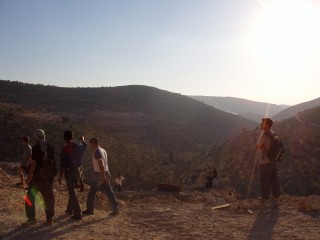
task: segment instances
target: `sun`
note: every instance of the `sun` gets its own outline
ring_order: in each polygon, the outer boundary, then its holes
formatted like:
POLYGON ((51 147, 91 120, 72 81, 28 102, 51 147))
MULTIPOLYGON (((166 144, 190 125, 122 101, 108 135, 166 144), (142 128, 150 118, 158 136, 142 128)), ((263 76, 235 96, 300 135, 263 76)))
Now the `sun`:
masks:
POLYGON ((268 1, 258 0, 262 7, 262 12, 259 16, 253 31, 252 43, 257 55, 267 63, 282 70, 286 70, 298 68, 303 68, 320 56, 320 12, 319 7, 314 6, 309 0, 280 0, 268 1))

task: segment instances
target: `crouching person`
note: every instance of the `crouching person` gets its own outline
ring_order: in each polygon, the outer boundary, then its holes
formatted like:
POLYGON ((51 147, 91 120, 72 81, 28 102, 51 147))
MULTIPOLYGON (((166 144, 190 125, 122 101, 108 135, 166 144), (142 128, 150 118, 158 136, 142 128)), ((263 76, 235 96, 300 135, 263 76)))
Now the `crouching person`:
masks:
POLYGON ((94 208, 96 193, 101 188, 106 195, 113 210, 110 214, 111 216, 115 216, 119 214, 119 205, 111 186, 110 182, 111 176, 108 167, 107 153, 104 149, 100 147, 98 139, 94 138, 90 140, 90 146, 93 153, 92 161, 94 170, 94 174, 92 183, 89 191, 86 205, 87 209, 81 213, 88 215, 92 215, 94 212, 94 208))
POLYGON ((34 134, 36 142, 32 149, 32 158, 30 170, 28 174, 27 183, 29 185, 27 195, 23 198, 25 198, 25 206, 26 214, 28 219, 23 225, 29 226, 37 223, 35 215, 35 199, 39 191, 41 193, 43 198, 44 202, 46 217, 46 224, 50 226, 53 224, 54 210, 54 204, 55 202, 53 190, 53 180, 56 174, 56 170, 54 164, 54 152, 52 147, 48 145, 45 139, 45 133, 42 129, 37 129, 34 134))

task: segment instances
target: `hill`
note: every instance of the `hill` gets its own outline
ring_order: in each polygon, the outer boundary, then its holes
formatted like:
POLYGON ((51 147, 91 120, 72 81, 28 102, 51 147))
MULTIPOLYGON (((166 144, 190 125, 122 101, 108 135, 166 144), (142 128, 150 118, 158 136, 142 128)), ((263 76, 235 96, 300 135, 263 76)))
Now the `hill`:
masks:
MULTIPOLYGON (((218 144, 237 134, 243 129, 251 129, 257 124, 252 121, 218 110, 187 97, 150 87, 142 86, 132 86, 108 88, 64 88, 49 86, 26 84, 18 82, 0 81, 0 88, 1 118, 0 131, 5 134, 0 134, 0 157, 13 161, 17 161, 17 151, 20 147, 17 140, 23 134, 31 134, 35 128, 42 127, 48 132, 48 140, 52 142, 58 152, 63 143, 62 134, 63 129, 72 128, 77 136, 84 135, 88 138, 97 137, 101 140, 102 146, 108 149, 111 168, 114 174, 121 173, 127 176, 131 181, 133 188, 147 187, 151 188, 159 181, 166 181, 170 178, 174 181, 181 177, 185 178, 192 184, 196 183, 190 177, 206 157, 206 152, 214 144, 218 144)), ((86 161, 88 172, 91 161, 86 161)), ((85 159, 90 159, 88 151, 85 159)))
POLYGON ((281 120, 290 118, 296 116, 299 112, 303 112, 305 110, 314 108, 320 106, 320 98, 318 98, 316 99, 302 103, 289 107, 286 109, 273 116, 273 119, 276 120, 280 121, 281 120))
MULTIPOLYGON (((299 116, 281 121, 275 123, 273 129, 281 138, 286 148, 286 152, 285 159, 279 165, 281 184, 284 192, 289 194, 300 195, 320 194, 320 149, 319 145, 320 139, 320 107, 302 112, 299 116)), ((237 190, 243 194, 251 196, 257 196, 259 192, 259 186, 257 158, 254 147, 261 130, 257 129, 254 131, 245 132, 234 138, 227 141, 219 147, 213 148, 210 153, 217 163, 215 164, 220 166, 221 180, 226 184, 234 186, 237 190)))
MULTIPOLYGON (((67 202, 67 195, 66 186, 54 185, 56 202, 54 225, 49 227, 44 224, 45 218, 42 200, 39 196, 36 207, 37 225, 30 227, 19 226, 21 222, 25 221, 24 205, 23 198, 25 191, 13 186, 18 178, 1 176, 0 171, 0 187, 1 191, 0 202, 0 240, 31 240, 36 239, 49 240, 58 239, 62 240, 73 239, 93 239, 97 240, 108 239, 114 240, 129 239, 157 239, 161 240, 198 239, 246 239, 250 240, 263 239, 303 239, 308 240, 318 239, 319 233, 319 212, 311 212, 299 210, 300 202, 319 202, 319 195, 309 198, 282 196, 279 210, 260 211, 259 199, 249 199, 243 200, 227 199, 227 191, 222 189, 205 192, 193 191, 178 193, 144 192, 125 192, 117 194, 121 207, 121 213, 117 218, 107 217, 108 204, 102 193, 98 192, 97 197, 95 214, 91 216, 85 216, 81 222, 71 220, 69 216, 64 213, 67 202), (211 211, 211 207, 227 203, 231 204, 229 208, 211 211), (252 210, 252 214, 248 213, 248 209, 252 210)), ((81 207, 84 208, 88 189, 86 186, 84 193, 77 193, 81 207)))
POLYGON ((267 116, 272 116, 282 111, 289 106, 285 105, 278 105, 269 103, 259 102, 238 98, 230 97, 221 97, 199 96, 188 96, 194 99, 214 107, 221 110, 239 115, 254 121, 260 121, 262 117, 267 116))

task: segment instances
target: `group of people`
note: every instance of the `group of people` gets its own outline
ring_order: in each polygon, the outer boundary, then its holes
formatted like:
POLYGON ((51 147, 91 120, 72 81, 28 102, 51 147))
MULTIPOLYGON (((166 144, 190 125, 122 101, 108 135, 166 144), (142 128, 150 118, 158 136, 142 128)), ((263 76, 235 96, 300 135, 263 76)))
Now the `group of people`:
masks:
MULTIPOLYGON (((110 215, 115 216, 120 213, 117 199, 113 191, 110 181, 111 177, 108 165, 108 158, 106 150, 99 146, 99 139, 93 138, 89 141, 89 145, 92 151, 92 163, 94 172, 89 191, 86 204, 86 209, 82 212, 75 190, 76 188, 80 188, 80 191, 83 191, 84 185, 83 181, 82 162, 83 155, 87 147, 84 137, 81 137, 78 142, 73 140, 73 132, 70 130, 65 131, 63 135, 65 143, 61 151, 60 162, 60 168, 58 172, 54 158, 54 151, 52 147, 46 140, 45 132, 41 129, 37 129, 33 135, 36 144, 31 148, 28 137, 23 137, 22 142, 24 146, 24 163, 19 168, 20 181, 17 185, 24 185, 24 177, 23 172, 26 172, 27 176, 26 182, 28 186, 28 190, 26 196, 24 197, 27 220, 23 225, 33 225, 37 223, 35 212, 35 200, 38 193, 40 192, 43 198, 46 216, 46 224, 52 225, 55 211, 55 200, 53 190, 53 180, 58 173, 58 183, 61 184, 64 176, 66 182, 69 198, 65 213, 70 215, 73 220, 82 220, 83 215, 93 215, 96 193, 99 189, 105 193, 109 202, 112 207, 112 211, 110 215)), ((125 178, 119 175, 116 181, 119 191, 121 191, 121 186, 125 178)))
MULTIPOLYGON (((82 157, 87 145, 82 136, 79 142, 73 141, 73 132, 69 130, 64 132, 64 136, 65 144, 61 152, 60 163, 60 169, 57 183, 61 184, 64 175, 66 181, 69 197, 66 213, 76 220, 81 220, 83 215, 90 215, 94 214, 94 204, 97 190, 102 190, 106 195, 113 210, 110 214, 114 216, 119 215, 119 205, 111 186, 110 180, 111 176, 108 166, 108 161, 107 152, 99 146, 99 139, 93 138, 88 142, 92 151, 92 161, 94 173, 87 199, 86 206, 86 210, 82 211, 79 204, 75 190, 78 186, 83 189, 82 157)), ((28 137, 23 137, 22 140, 25 148, 24 153, 25 164, 19 168, 19 172, 21 179, 19 185, 24 183, 23 171, 27 172, 27 177, 28 191, 25 197, 25 209, 28 220, 23 224, 28 225, 36 224, 35 211, 35 201, 36 195, 40 192, 44 200, 47 225, 53 225, 54 208, 55 202, 53 191, 53 180, 55 176, 51 167, 45 167, 54 157, 54 152, 51 146, 46 142, 45 133, 42 129, 37 129, 33 134, 36 144, 31 148, 28 137)), ((265 204, 269 199, 272 190, 272 195, 271 202, 273 207, 277 208, 280 194, 280 187, 277 164, 267 153, 272 148, 273 140, 275 134, 271 129, 273 122, 270 118, 263 118, 261 124, 261 134, 257 143, 256 148, 259 153, 260 179, 261 187, 261 197, 265 204)), ((207 181, 205 186, 208 188, 217 187, 217 179, 218 173, 213 167, 207 166, 204 172, 207 181)), ((123 176, 119 175, 115 178, 119 193, 123 182, 125 180, 123 176)))

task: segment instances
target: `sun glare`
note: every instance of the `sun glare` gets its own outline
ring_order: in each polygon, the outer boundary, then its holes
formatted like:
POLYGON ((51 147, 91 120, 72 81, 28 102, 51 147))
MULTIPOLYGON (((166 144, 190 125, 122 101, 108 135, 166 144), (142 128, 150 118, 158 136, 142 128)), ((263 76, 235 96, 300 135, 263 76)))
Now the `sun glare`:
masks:
POLYGON ((313 61, 320 55, 320 9, 307 0, 281 0, 267 1, 259 0, 263 10, 256 24, 253 36, 253 45, 258 56, 273 66, 282 70, 287 70, 297 68, 304 68, 313 61))

